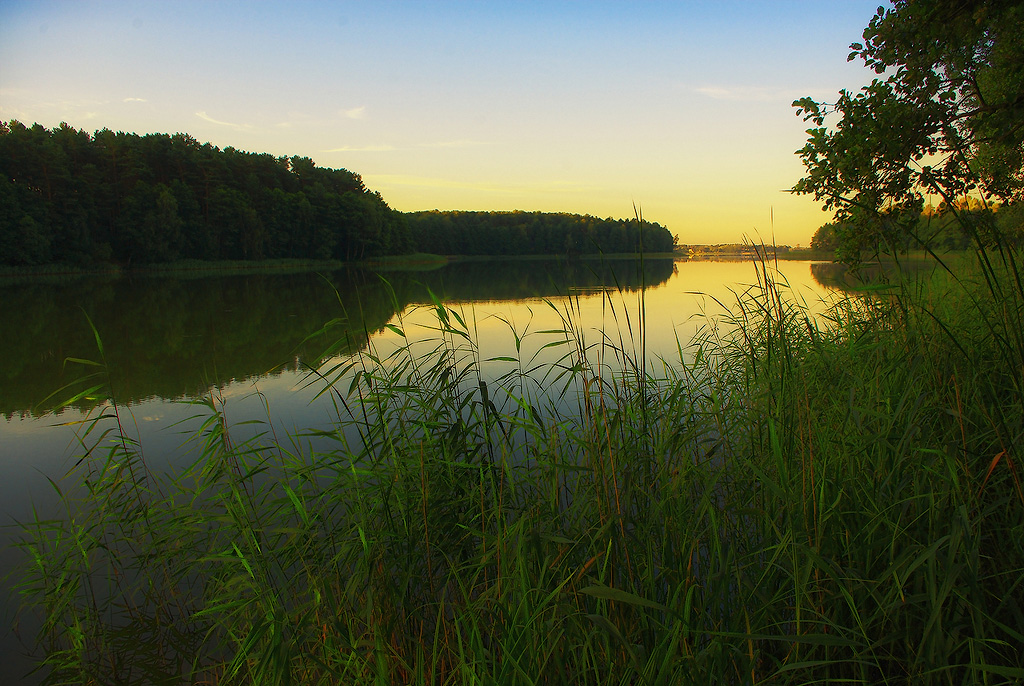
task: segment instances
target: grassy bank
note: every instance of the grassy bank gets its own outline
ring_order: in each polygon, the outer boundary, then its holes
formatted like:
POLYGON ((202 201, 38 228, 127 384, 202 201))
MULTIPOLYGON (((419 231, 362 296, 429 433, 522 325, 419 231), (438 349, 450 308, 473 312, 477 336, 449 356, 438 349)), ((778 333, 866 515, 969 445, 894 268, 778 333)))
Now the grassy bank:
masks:
POLYGON ((196 260, 179 260, 174 262, 147 264, 133 266, 104 263, 81 265, 52 264, 17 267, 0 267, 0 280, 39 279, 67 279, 95 275, 121 276, 127 274, 193 274, 198 275, 255 272, 271 272, 276 273, 306 271, 321 269, 337 269, 346 265, 342 261, 330 260, 275 259, 271 260, 224 260, 218 261, 196 260))
MULTIPOLYGON (((874 291, 872 299, 849 298, 817 320, 790 301, 769 264, 761 267, 759 287, 737 294, 724 323, 708 326, 677 360, 653 370, 643 364, 642 326, 634 340, 586 340, 578 330, 574 300, 559 306, 564 330, 540 334, 508 329, 517 351, 523 335, 547 335, 564 355, 556 365, 538 366, 527 357, 480 361, 469 321, 437 302, 437 338, 429 350, 404 348, 383 359, 372 348, 345 367, 322 371, 338 412, 333 450, 313 452, 302 435, 236 440, 216 397, 197 404, 192 439, 202 454, 185 473, 162 475, 148 469, 139 446, 122 437, 116 403, 84 435, 83 458, 63 483, 67 517, 24 524, 25 565, 20 587, 27 609, 44 617, 38 650, 53 683, 240 683, 601 684, 1010 683, 1024 678, 1024 499, 1021 476, 1024 290, 1011 258, 874 291), (492 364, 504 365, 497 380, 481 371, 492 364)), ((608 294, 609 316, 624 317, 624 297, 608 294)))
POLYGON ((388 256, 371 259, 360 264, 370 268, 384 271, 395 270, 408 271, 431 270, 445 266, 450 262, 450 258, 446 256, 427 253, 415 253, 407 255, 388 256))
MULTIPOLYGON (((278 259, 264 260, 179 260, 174 262, 145 264, 132 266, 103 263, 83 265, 52 264, 20 267, 0 266, 0 282, 26 280, 60 281, 93 275, 121 276, 126 274, 141 275, 223 275, 239 273, 285 273, 321 270, 336 270, 348 267, 361 267, 381 271, 425 271, 440 268, 452 262, 474 262, 543 261, 572 259, 581 260, 637 260, 637 253, 595 254, 578 255, 570 258, 563 254, 482 256, 442 255, 426 253, 406 254, 376 257, 353 262, 334 260, 278 259)), ((656 259, 677 257, 672 253, 646 253, 645 258, 656 259)))

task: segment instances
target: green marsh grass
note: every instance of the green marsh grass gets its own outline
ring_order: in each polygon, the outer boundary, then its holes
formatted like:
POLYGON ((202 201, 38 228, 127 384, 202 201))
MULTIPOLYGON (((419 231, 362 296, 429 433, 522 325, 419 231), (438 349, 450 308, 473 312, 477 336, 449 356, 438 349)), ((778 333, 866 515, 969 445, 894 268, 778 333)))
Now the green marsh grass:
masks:
MULTIPOLYGON (((279 436, 270 422, 244 442, 216 396, 197 402, 189 437, 198 450, 192 466, 171 475, 154 472, 125 428, 129 413, 111 398, 82 429, 81 461, 55 487, 65 496, 63 517, 21 525, 26 562, 18 586, 26 611, 42 617, 36 651, 47 683, 132 684, 609 684, 1012 683, 1024 679, 1024 498, 1021 494, 1020 290, 1012 255, 997 283, 1016 290, 1016 301, 994 298, 983 266, 844 299, 819 317, 794 302, 771 263, 763 259, 752 284, 672 360, 648 365, 643 343, 643 304, 613 290, 603 296, 608 322, 628 322, 620 334, 587 332, 579 322, 579 300, 543 304, 559 311, 560 329, 541 331, 506 321, 517 355, 481 360, 471 315, 435 299, 433 339, 383 352, 374 348, 313 376, 336 407, 337 429, 317 435, 335 447, 312 449, 309 435, 279 436), (554 364, 526 350, 558 350, 554 364)), ((391 332, 407 341, 401 318, 391 332)))

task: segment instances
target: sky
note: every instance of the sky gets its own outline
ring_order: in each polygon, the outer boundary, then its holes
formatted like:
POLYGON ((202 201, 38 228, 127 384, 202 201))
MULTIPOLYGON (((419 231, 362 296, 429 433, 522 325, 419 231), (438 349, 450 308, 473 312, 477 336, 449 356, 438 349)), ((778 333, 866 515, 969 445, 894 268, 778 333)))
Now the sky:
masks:
POLYGON ((662 223, 685 244, 752 241, 807 246, 815 229, 830 218, 813 198, 786 193, 803 174, 796 152, 806 142, 808 124, 796 115, 791 101, 804 95, 831 102, 841 88, 858 89, 874 75, 846 57, 879 5, 877 0, 778 0, 642 2, 478 1, 113 2, 0 0, 0 119, 53 127, 65 122, 78 129, 191 134, 201 142, 253 152, 311 157, 319 166, 352 170, 397 210, 527 210, 632 218, 636 206, 645 219, 662 223))

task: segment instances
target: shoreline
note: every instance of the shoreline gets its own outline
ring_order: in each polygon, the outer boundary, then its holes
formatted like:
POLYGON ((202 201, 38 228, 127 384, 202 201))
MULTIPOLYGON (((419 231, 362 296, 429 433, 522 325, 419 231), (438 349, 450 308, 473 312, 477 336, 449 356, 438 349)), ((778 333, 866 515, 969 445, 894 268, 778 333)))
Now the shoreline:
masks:
MULTIPOLYGON (((348 268, 393 271, 418 271, 435 269, 458 263, 482 262, 563 260, 568 261, 667 259, 683 262, 692 261, 738 261, 763 259, 757 253, 741 251, 678 251, 670 253, 627 253, 566 255, 562 254, 500 255, 444 255, 425 253, 377 257, 359 261, 282 259, 251 261, 211 261, 193 260, 132 266, 105 263, 88 266, 58 264, 18 267, 0 267, 0 283, 25 279, 48 278, 73 278, 87 276, 140 276, 181 273, 245 273, 329 270, 348 268)), ((769 260, 835 262, 834 255, 826 251, 800 250, 787 250, 770 254, 769 260)), ((924 251, 911 251, 900 259, 912 261, 931 260, 932 256, 924 251)), ((861 264, 886 263, 895 261, 890 258, 882 260, 868 260, 861 264)), ((940 256, 961 255, 963 251, 954 251, 940 256)))

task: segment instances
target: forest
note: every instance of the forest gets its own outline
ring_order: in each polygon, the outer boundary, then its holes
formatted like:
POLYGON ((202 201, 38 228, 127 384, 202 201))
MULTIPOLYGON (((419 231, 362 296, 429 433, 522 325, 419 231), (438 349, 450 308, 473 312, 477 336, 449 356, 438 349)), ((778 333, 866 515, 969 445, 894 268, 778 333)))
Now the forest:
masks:
POLYGON ((899 232, 890 229, 898 223, 885 214, 875 219, 862 220, 851 218, 829 222, 818 228, 812 237, 810 245, 813 250, 835 252, 838 261, 849 261, 861 253, 871 254, 924 249, 942 252, 968 250, 978 241, 991 247, 999 243, 1015 246, 1024 245, 1024 203, 983 202, 976 197, 966 196, 949 203, 929 204, 903 218, 899 232))
POLYGON ((670 251, 674 243, 669 231, 657 223, 617 220, 561 213, 519 212, 424 212, 404 214, 389 207, 379 192, 366 188, 359 174, 347 170, 318 167, 309 157, 258 154, 201 143, 186 133, 141 135, 101 129, 91 134, 64 124, 50 130, 39 124, 28 127, 15 120, 0 123, 0 264, 13 267, 54 264, 89 266, 111 263, 127 267, 187 259, 200 260, 328 259, 354 261, 377 256, 424 252, 467 255, 576 254, 603 252, 670 251))
POLYGON ((562 254, 570 255, 608 253, 672 252, 675 244, 673 234, 656 222, 640 221, 641 230, 637 232, 637 220, 614 219, 564 213, 523 212, 475 212, 453 211, 435 211, 407 213, 410 236, 418 251, 439 254, 485 255, 562 254))
POLYGON ((255 260, 271 258, 352 259, 409 249, 400 214, 389 208, 380 195, 365 188, 358 173, 321 168, 305 157, 277 157, 202 144, 185 133, 139 135, 102 129, 92 134, 63 124, 51 131, 38 124, 28 127, 14 121, 0 124, 0 242, 5 265, 117 263, 123 265, 172 261, 180 259, 255 260))

